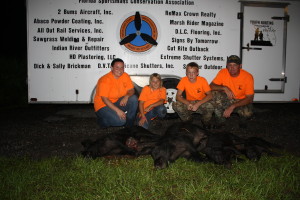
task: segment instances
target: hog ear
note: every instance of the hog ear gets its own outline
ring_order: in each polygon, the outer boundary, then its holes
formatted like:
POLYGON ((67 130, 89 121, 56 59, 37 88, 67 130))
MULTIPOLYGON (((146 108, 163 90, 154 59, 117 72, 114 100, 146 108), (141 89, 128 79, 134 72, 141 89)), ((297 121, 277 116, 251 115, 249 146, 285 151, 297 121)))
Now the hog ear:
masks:
POLYGON ((82 146, 86 148, 91 145, 92 141, 88 139, 84 140, 81 142, 82 146))
POLYGON ((168 167, 169 165, 169 161, 165 160, 161 157, 157 158, 159 159, 154 160, 154 165, 156 169, 163 169, 168 167))

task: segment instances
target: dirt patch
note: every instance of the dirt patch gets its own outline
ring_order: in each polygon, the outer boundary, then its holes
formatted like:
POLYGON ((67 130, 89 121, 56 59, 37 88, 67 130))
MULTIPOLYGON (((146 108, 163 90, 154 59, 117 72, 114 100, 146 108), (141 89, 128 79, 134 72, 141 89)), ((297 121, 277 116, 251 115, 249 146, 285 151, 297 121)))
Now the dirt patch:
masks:
MULTIPOLYGON (((97 126, 92 104, 88 105, 30 105, 20 108, 8 108, 0 110, 1 116, 1 127, 0 156, 12 157, 17 156, 25 156, 36 159, 45 158, 53 156, 63 157, 67 157, 79 155, 82 149, 81 142, 84 139, 95 139, 103 134, 114 132, 118 129, 117 127, 103 130, 97 126)), ((228 131, 243 137, 257 136, 274 143, 282 145, 285 150, 299 156, 300 154, 300 120, 299 103, 286 103, 284 104, 254 104, 255 110, 255 115, 253 119, 247 122, 247 128, 243 129, 239 128, 238 121, 238 116, 232 116, 227 122, 226 126, 221 130, 212 130, 215 131, 228 131)), ((161 129, 150 130, 161 135, 171 124, 181 121, 179 119, 170 117, 169 119, 165 119, 160 121, 162 125, 161 129)), ((193 122, 201 124, 197 118, 193 122)))

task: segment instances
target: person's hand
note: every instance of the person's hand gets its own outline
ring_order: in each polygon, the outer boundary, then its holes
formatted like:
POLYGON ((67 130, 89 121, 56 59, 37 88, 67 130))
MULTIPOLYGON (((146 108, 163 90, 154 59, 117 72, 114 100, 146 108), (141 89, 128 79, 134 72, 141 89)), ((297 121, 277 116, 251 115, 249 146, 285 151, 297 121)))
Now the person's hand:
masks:
POLYGON ((139 126, 145 125, 144 124, 147 120, 148 119, 144 116, 140 118, 142 119, 139 120, 139 126))
POLYGON ((128 98, 128 96, 124 96, 120 102, 120 106, 126 106, 126 105, 128 101, 129 96, 128 98))
POLYGON ((225 86, 224 87, 224 91, 226 94, 229 100, 230 99, 234 99, 235 97, 235 96, 231 89, 225 86))
POLYGON ((223 114, 223 117, 228 118, 229 118, 234 109, 234 106, 231 106, 226 109, 225 110, 223 114))
POLYGON ((187 108, 188 110, 192 110, 194 105, 191 103, 190 102, 187 106, 187 108))
POLYGON ((126 113, 121 110, 119 110, 116 112, 120 119, 125 120, 126 120, 126 113))
POLYGON ((192 105, 191 110, 194 111, 196 111, 199 107, 201 105, 193 104, 192 105))

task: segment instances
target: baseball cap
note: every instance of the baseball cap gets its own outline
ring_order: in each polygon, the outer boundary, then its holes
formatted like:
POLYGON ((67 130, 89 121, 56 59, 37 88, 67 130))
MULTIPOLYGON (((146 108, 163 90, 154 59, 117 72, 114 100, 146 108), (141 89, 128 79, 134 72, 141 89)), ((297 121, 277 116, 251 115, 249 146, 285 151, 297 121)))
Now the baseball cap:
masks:
POLYGON ((239 57, 235 55, 230 55, 232 56, 227 57, 227 63, 232 63, 241 64, 242 63, 240 58, 239 57))

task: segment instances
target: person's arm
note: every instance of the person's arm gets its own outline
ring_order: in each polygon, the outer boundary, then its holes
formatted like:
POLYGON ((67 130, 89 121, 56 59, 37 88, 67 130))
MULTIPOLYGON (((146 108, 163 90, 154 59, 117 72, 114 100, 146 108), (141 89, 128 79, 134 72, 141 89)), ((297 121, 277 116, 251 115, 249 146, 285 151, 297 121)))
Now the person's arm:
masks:
POLYGON ((233 112, 235 108, 250 104, 251 103, 253 102, 254 96, 255 95, 246 95, 246 97, 245 98, 240 100, 236 102, 231 105, 224 111, 223 116, 227 118, 230 117, 231 113, 233 112))
POLYGON ((193 104, 182 96, 183 92, 183 91, 178 89, 177 92, 176 96, 176 100, 185 104, 186 105, 188 110, 191 110, 193 106, 193 104))
POLYGON ((161 99, 156 102, 150 105, 146 108, 145 109, 146 112, 149 112, 151 109, 156 107, 160 105, 163 105, 165 101, 165 99, 161 99))
POLYGON ((234 99, 235 97, 235 96, 231 89, 226 86, 216 84, 213 82, 211 82, 210 86, 212 91, 224 91, 226 94, 229 100, 230 99, 234 99))
POLYGON ((191 103, 182 96, 183 92, 183 91, 178 89, 177 92, 176 97, 176 101, 182 102, 183 103, 187 105, 187 106, 191 103))
POLYGON ((212 99, 212 93, 213 92, 209 91, 205 93, 206 95, 203 99, 194 104, 192 110, 195 111, 203 104, 207 102, 212 99))
POLYGON ((140 116, 139 125, 142 126, 147 120, 147 119, 144 112, 145 112, 144 107, 144 105, 145 101, 141 101, 140 99, 139 104, 139 118, 140 116))
POLYGON ((116 112, 117 114, 120 118, 121 119, 125 120, 126 119, 126 115, 125 112, 124 112, 114 105, 107 97, 101 96, 102 100, 106 105, 107 106, 116 112))
POLYGON ((122 99, 120 102, 120 106, 126 106, 127 103, 130 96, 132 96, 134 93, 134 89, 132 88, 133 89, 129 89, 126 94, 122 99))

